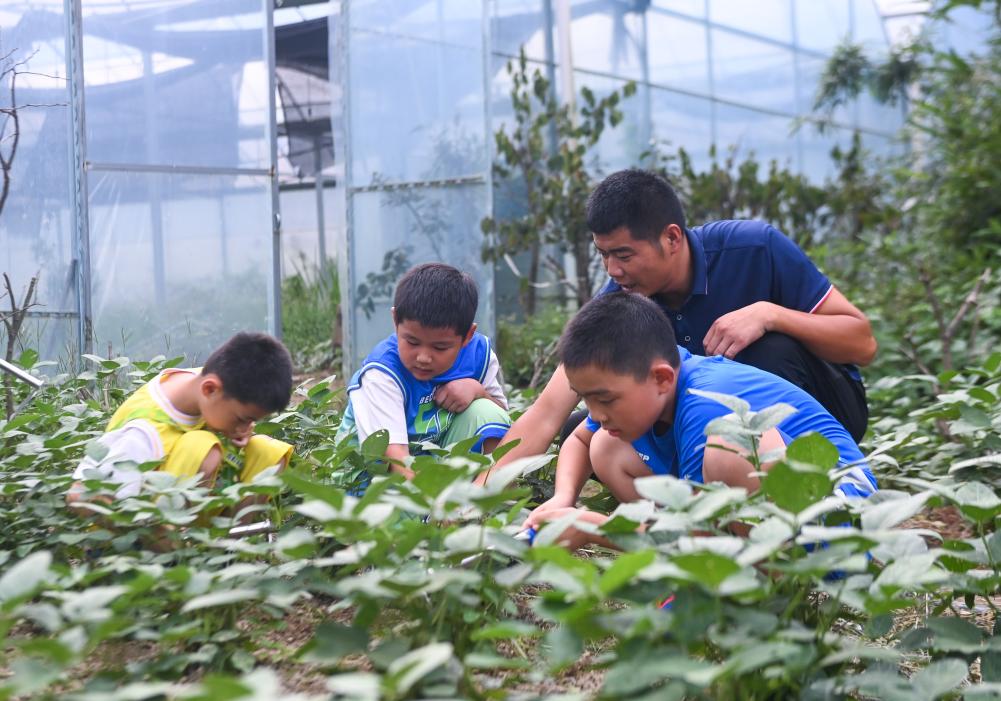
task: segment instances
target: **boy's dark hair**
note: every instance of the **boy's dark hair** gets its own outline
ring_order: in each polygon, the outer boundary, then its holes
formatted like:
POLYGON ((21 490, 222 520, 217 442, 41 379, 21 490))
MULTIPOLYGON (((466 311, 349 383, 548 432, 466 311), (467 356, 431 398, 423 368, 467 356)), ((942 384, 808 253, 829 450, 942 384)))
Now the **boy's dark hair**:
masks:
POLYGON ((587 225, 592 233, 599 236, 606 235, 623 225, 628 229, 633 239, 649 241, 659 245, 659 235, 669 224, 677 224, 680 228, 685 229, 685 217, 683 208, 674 190, 664 178, 652 172, 636 169, 628 169, 611 174, 601 182, 589 196, 586 205, 587 225))
POLYGON ((428 328, 451 328, 460 336, 466 336, 473 323, 478 303, 478 292, 476 284, 471 276, 449 265, 441 263, 426 263, 412 268, 404 274, 397 285, 394 300, 396 325, 410 319, 428 328))
POLYGON ((559 355, 564 368, 571 370, 594 366, 622 375, 629 374, 639 380, 646 378, 654 361, 658 359, 666 360, 673 367, 679 367, 680 359, 673 329, 665 315, 655 303, 642 295, 623 292, 615 292, 602 295, 590 301, 567 323, 559 342, 559 355))
POLYGON ((292 391, 292 362, 288 351, 282 343, 268 334, 255 332, 239 332, 210 354, 202 369, 202 375, 213 373, 219 376, 225 396, 241 402, 255 405, 270 413, 280 411, 288 405, 292 391))

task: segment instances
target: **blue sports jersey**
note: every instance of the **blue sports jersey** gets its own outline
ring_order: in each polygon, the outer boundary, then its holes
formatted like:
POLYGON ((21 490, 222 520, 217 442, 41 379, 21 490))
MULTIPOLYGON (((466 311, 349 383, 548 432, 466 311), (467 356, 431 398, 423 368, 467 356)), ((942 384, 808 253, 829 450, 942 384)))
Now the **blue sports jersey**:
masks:
MULTIPOLYGON (((361 367, 352 377, 347 387, 348 395, 360 387, 364 374, 374 371, 385 373, 399 386, 404 398, 404 410, 408 427, 408 441, 415 443, 426 441, 435 442, 439 435, 448 429, 454 415, 434 403, 434 392, 441 385, 454 380, 471 378, 483 383, 489 366, 491 355, 491 343, 487 337, 479 333, 474 333, 472 339, 460 351, 451 368, 444 373, 428 380, 419 380, 404 366, 399 354, 397 335, 394 333, 379 343, 365 359, 361 367)), ((350 400, 342 421, 342 431, 354 428, 354 415, 350 400)))
POLYGON ((780 403, 788 404, 797 410, 777 427, 787 445, 797 437, 810 432, 820 433, 838 449, 840 465, 853 467, 837 482, 836 491, 847 497, 867 497, 877 489, 877 484, 860 450, 846 430, 808 393, 785 380, 764 371, 717 356, 712 357, 692 356, 681 364, 678 377, 675 414, 672 426, 659 436, 653 429, 632 444, 654 474, 668 474, 701 483, 707 426, 713 419, 730 414, 730 409, 713 400, 692 394, 687 390, 696 389, 736 396, 748 402, 752 411, 759 411, 780 403))
MULTIPOLYGON (((693 284, 689 298, 677 309, 668 308, 661 299, 653 297, 672 323, 678 343, 695 354, 705 355, 703 341, 713 323, 724 315, 759 301, 770 302, 789 309, 811 313, 828 297, 833 288, 831 282, 796 244, 774 227, 762 221, 746 220, 724 220, 685 230, 692 260, 693 284)), ((614 280, 609 280, 598 294, 622 289, 614 280)), ((856 380, 862 379, 855 365, 844 365, 846 371, 856 380)))

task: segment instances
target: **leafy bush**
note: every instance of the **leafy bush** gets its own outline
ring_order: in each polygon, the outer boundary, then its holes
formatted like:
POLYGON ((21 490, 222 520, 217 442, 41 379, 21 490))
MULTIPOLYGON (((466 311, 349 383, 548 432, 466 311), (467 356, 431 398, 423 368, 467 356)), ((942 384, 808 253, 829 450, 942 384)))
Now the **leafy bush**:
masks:
POLYGON ((340 351, 339 333, 340 325, 340 300, 339 277, 335 262, 331 261, 319 268, 311 265, 303 255, 295 273, 284 280, 282 286, 282 319, 283 339, 291 354, 296 367, 304 371, 333 367, 337 361, 337 355, 340 351))
POLYGON ((557 306, 549 306, 520 322, 512 319, 498 321, 496 339, 496 351, 507 383, 515 387, 537 388, 546 383, 558 364, 556 349, 557 341, 570 314, 557 306))
MULTIPOLYGON (((274 698, 284 694, 279 679, 312 670, 338 698, 508 698, 573 669, 601 674, 600 698, 897 698, 994 697, 1001 685, 1001 666, 993 631, 952 612, 953 601, 996 615, 994 595, 1001 583, 1001 506, 989 468, 997 460, 1001 356, 939 382, 944 390, 932 408, 909 405, 910 420, 877 419, 874 464, 884 490, 865 502, 830 497, 836 452, 816 434, 798 439, 765 478, 759 494, 713 485, 700 490, 670 477, 651 477, 636 483, 645 500, 620 506, 602 531, 626 552, 575 557, 554 544, 565 523, 554 522, 541 529, 532 547, 512 537, 531 503, 526 476, 549 458, 498 468, 488 488, 474 487, 468 478, 492 462, 459 446, 414 459, 415 480, 378 473, 379 444, 352 451, 332 444, 339 417, 331 405, 339 397, 324 383, 297 390, 300 402, 259 429, 297 442, 297 456, 286 473, 215 492, 153 472, 139 497, 89 507, 100 519, 78 516, 63 503, 73 467, 123 396, 171 361, 129 364, 123 359, 89 358, 93 370, 49 384, 24 413, 0 425, 0 634, 1 698, 274 698), (929 505, 956 507, 975 536, 945 541, 896 526, 929 505), (231 510, 247 494, 267 494, 274 537, 231 538, 231 510), (302 607, 315 611, 318 622, 306 639, 276 659, 263 637, 302 607), (364 497, 351 496, 333 484, 345 461, 363 465, 376 475, 364 497), (116 660, 105 652, 112 645, 149 646, 142 659, 116 660), (157 553, 148 544, 167 539, 174 549, 157 553), (747 524, 748 538, 734 537, 732 524, 747 524), (657 606, 669 593, 676 597, 670 610, 657 606), (74 677, 84 660, 91 671, 74 677), (963 449, 945 450, 957 438, 963 449), (941 419, 947 434, 932 430, 941 419)), ((747 444, 778 420, 776 411, 749 412, 738 403, 713 431, 747 444)), ((875 391, 905 394, 921 377, 875 391)), ((115 486, 86 480, 94 495, 110 495, 115 486)))

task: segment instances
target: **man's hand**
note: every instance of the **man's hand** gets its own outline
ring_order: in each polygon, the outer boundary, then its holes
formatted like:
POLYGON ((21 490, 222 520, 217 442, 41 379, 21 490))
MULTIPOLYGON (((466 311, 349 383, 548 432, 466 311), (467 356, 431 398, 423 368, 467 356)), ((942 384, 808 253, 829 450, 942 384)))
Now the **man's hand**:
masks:
POLYGON ((771 330, 775 304, 761 301, 752 304, 719 317, 710 328, 703 342, 704 347, 707 355, 722 355, 727 358, 732 359, 739 353, 771 330))
POLYGON ((460 413, 466 410, 474 400, 487 396, 484 388, 477 380, 470 378, 464 378, 451 381, 441 386, 435 391, 434 400, 438 406, 452 413, 460 413))
MULTIPOLYGON (((609 517, 603 514, 573 507, 551 508, 541 512, 544 505, 534 510, 523 525, 523 528, 534 528, 538 530, 546 522, 560 519, 570 514, 574 514, 577 520, 600 526, 608 521, 609 517)), ((574 551, 590 543, 597 543, 607 547, 611 545, 607 540, 599 535, 581 530, 573 526, 569 526, 558 537, 557 542, 569 550, 574 551)))

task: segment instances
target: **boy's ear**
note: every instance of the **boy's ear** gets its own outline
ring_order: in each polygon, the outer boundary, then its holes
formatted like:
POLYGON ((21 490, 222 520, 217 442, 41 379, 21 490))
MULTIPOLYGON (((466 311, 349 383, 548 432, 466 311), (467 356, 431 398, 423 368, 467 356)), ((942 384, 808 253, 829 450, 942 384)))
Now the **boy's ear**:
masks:
POLYGON ((464 346, 468 344, 471 340, 477 328, 477 325, 474 321, 464 338, 462 344, 464 346))
POLYGON ((663 362, 655 362, 651 368, 651 375, 661 391, 666 391, 673 389, 677 374, 677 370, 667 362, 663 362))
POLYGON ((390 312, 391 318, 394 328, 397 326, 396 319, 395 306, 390 308, 390 312))
POLYGON ((199 389, 202 395, 207 397, 212 396, 223 391, 223 386, 221 380, 217 374, 213 373, 209 373, 202 376, 199 386, 199 389))

